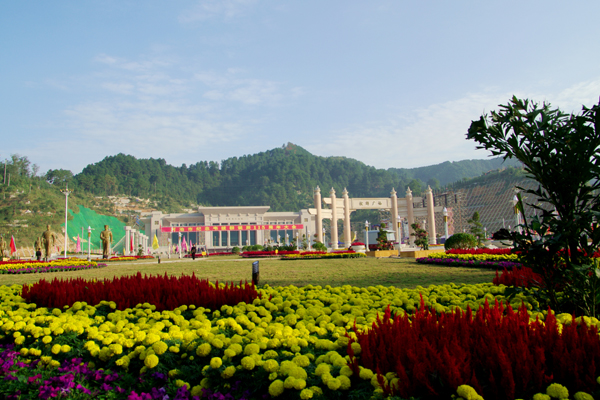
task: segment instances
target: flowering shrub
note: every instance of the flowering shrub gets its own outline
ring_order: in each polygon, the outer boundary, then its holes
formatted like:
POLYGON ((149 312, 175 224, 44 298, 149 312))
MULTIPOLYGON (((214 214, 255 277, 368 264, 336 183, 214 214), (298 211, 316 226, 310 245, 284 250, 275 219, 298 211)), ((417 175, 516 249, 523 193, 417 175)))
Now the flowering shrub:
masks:
POLYGON ((587 326, 584 321, 580 326, 573 324, 561 326, 551 311, 544 322, 530 320, 526 307, 522 306, 516 313, 509 305, 506 311, 497 301, 491 309, 487 303, 473 315, 471 310, 437 314, 426 309, 422 300, 420 308, 410 320, 406 314, 393 317, 389 308, 368 331, 357 331, 356 339, 350 338, 347 349, 350 356, 350 366, 354 375, 363 376, 362 368, 377 372, 376 381, 387 395, 449 398, 461 384, 467 384, 486 399, 512 399, 535 394, 553 380, 560 382, 573 389, 591 392, 597 388, 596 376, 600 371, 600 341, 597 328, 587 326))
POLYGON ((355 246, 364 246, 365 244, 361 242, 354 242, 350 245, 355 246))
POLYGON ((225 285, 212 285, 206 280, 200 280, 195 275, 178 277, 172 276, 143 276, 139 272, 134 276, 124 276, 110 280, 96 281, 89 281, 79 278, 64 280, 55 279, 50 282, 43 279, 36 283, 23 287, 22 296, 26 301, 45 307, 61 307, 65 305, 71 306, 82 301, 91 304, 110 303, 110 308, 122 310, 133 307, 137 304, 148 302, 155 306, 158 311, 173 309, 185 304, 193 304, 211 309, 218 308, 225 304, 236 304, 242 301, 249 302, 258 297, 258 293, 253 285, 248 284, 236 286, 232 283, 225 285))
POLYGON ((497 270, 496 272, 496 276, 493 280, 494 285, 516 286, 529 288, 533 286, 538 286, 543 285, 543 280, 541 276, 533 271, 531 268, 525 267, 518 268, 514 268, 510 269, 504 268, 500 277, 497 270))

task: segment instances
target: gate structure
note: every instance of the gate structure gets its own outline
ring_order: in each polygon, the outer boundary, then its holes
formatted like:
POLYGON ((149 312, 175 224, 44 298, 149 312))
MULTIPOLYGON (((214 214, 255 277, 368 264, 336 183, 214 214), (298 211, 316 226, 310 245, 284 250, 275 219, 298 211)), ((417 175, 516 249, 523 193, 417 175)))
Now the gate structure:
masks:
POLYGON ((431 187, 427 187, 425 199, 418 197, 413 197, 411 189, 407 187, 406 197, 398 199, 396 191, 392 189, 389 198, 349 198, 349 192, 344 188, 341 199, 337 199, 335 191, 332 187, 328 197, 321 199, 321 189, 317 186, 314 190, 314 202, 315 208, 308 209, 309 215, 315 215, 317 240, 323 243, 323 219, 331 219, 331 238, 333 249, 338 249, 338 238, 337 221, 342 218, 344 222, 344 243, 348 246, 351 240, 350 214, 354 211, 364 209, 386 209, 390 210, 397 240, 401 238, 400 222, 405 219, 408 223, 408 242, 413 245, 414 240, 411 235, 413 231, 411 224, 426 217, 430 243, 436 244, 435 212, 442 212, 443 206, 435 206, 431 187), (415 208, 413 202, 422 202, 425 207, 415 208), (322 203, 328 205, 328 209, 322 208, 322 203))

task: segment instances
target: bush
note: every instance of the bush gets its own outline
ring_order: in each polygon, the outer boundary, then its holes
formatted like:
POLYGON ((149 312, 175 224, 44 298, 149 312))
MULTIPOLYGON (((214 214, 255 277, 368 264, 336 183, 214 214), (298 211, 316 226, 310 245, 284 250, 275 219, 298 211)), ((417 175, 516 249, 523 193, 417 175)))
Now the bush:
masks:
POLYGON ((318 241, 317 240, 314 244, 313 242, 312 248, 316 250, 323 251, 327 251, 327 247, 322 243, 318 241))
POLYGON ((471 234, 463 233, 456 233, 451 236, 445 241, 444 246, 446 250, 453 249, 464 249, 475 248, 477 245, 477 238, 471 234))
POLYGON ((235 254, 239 254, 240 252, 240 248, 238 246, 234 246, 232 249, 232 253, 235 254))

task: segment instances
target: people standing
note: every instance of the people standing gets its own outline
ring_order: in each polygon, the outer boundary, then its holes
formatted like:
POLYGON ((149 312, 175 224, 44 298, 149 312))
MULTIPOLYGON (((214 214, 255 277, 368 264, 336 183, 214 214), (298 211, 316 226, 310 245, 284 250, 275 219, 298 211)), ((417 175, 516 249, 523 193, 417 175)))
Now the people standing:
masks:
POLYGON ((190 252, 191 254, 192 260, 195 260, 196 252, 197 250, 195 245, 192 245, 190 252))

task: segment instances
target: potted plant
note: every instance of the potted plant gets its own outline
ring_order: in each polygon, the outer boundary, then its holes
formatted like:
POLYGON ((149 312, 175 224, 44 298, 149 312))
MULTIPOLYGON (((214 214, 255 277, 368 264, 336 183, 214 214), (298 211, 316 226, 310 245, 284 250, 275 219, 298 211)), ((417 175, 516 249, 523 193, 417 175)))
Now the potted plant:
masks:
POLYGON ((354 241, 350 247, 350 248, 356 252, 365 252, 365 244, 361 242, 355 241, 355 243, 354 241))

